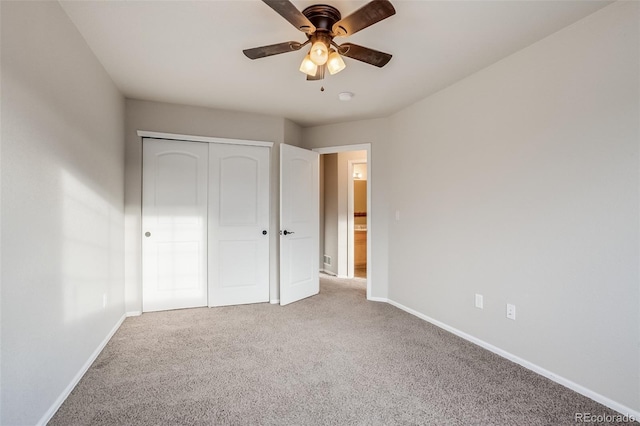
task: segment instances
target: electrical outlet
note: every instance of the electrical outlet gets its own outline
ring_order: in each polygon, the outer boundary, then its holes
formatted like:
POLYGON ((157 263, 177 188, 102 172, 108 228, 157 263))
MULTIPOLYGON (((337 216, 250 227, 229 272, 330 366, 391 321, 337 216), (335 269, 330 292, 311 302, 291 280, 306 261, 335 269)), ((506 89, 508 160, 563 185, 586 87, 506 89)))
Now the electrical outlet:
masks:
POLYGON ((103 295, 103 309, 105 309, 107 305, 107 295, 105 292, 103 295))
POLYGON ((401 211, 397 210, 395 212, 395 219, 396 221, 400 221, 400 212, 401 211))
POLYGON ((507 304, 506 307, 506 317, 509 319, 516 320, 516 309, 515 305, 511 304, 507 304))
POLYGON ((475 307, 481 309, 483 309, 483 296, 479 294, 475 294, 475 307))

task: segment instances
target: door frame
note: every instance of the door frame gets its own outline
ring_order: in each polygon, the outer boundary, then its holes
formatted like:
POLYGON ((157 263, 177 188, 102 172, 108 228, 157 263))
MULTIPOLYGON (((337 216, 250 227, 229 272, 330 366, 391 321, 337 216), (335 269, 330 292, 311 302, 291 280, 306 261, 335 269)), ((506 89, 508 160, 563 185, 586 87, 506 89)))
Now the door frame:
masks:
MULTIPOLYGON (((371 252, 372 240, 372 220, 373 214, 371 203, 371 195, 373 183, 373 169, 371 161, 371 143, 365 143, 361 144, 344 145, 311 149, 320 154, 334 154, 353 151, 366 151, 367 163, 367 271, 366 298, 372 301, 372 283, 374 278, 372 272, 371 252)), ((351 176, 351 186, 353 181, 351 176)))
POLYGON ((245 145, 260 146, 272 148, 274 144, 273 142, 247 140, 222 138, 216 137, 198 136, 178 134, 138 130, 137 133, 140 138, 149 138, 173 140, 179 141, 196 142, 221 143, 226 144, 245 145))

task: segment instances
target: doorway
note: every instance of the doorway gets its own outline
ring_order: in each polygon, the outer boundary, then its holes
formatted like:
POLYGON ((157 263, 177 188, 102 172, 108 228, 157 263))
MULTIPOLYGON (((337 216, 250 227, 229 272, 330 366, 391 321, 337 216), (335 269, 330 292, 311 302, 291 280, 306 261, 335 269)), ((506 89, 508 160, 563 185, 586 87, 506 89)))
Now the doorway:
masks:
POLYGON ((361 144, 313 149, 321 155, 321 194, 321 225, 319 269, 323 272, 342 278, 355 278, 356 237, 359 237, 360 255, 364 258, 359 258, 359 276, 366 279, 367 299, 371 298, 372 271, 371 252, 372 241, 371 234, 372 215, 371 202, 371 182, 372 168, 370 162, 370 144, 361 144), (354 169, 355 165, 367 165, 367 179, 363 189, 365 193, 364 202, 366 207, 359 206, 356 213, 354 202, 354 169), (356 225, 360 230, 356 236, 356 225))
POLYGON ((367 226, 368 222, 367 203, 367 163, 360 162, 356 163, 351 162, 349 174, 352 187, 353 196, 349 196, 350 211, 353 211, 354 224, 352 232, 353 234, 353 256, 348 260, 353 262, 353 274, 355 278, 367 278, 367 226))

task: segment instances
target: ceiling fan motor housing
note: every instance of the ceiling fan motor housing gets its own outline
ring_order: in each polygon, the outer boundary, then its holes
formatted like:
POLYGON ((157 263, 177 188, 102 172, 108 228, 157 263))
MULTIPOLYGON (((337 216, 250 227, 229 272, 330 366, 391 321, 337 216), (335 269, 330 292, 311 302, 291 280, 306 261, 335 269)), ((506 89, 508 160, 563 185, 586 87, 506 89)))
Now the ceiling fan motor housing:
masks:
POLYGON ((320 4, 316 5, 313 5, 306 8, 302 11, 303 15, 316 27, 316 34, 321 33, 325 33, 326 35, 330 35, 334 24, 341 20, 341 15, 338 9, 329 5, 320 4))

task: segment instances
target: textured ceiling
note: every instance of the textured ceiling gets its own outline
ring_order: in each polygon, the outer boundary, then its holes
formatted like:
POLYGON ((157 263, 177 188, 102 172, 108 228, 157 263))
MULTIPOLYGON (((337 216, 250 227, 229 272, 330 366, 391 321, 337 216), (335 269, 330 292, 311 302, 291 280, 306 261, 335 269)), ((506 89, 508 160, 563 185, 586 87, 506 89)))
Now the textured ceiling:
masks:
MULTIPOLYGON (((303 126, 308 126, 387 116, 543 38, 607 5, 609 1, 508 1, 423 1, 391 0, 397 11, 395 15, 348 38, 335 38, 339 44, 347 41, 394 54, 391 63, 381 69, 347 58, 345 71, 319 82, 307 82, 298 69, 304 50, 251 61, 242 54, 242 49, 286 41, 305 41, 307 37, 259 0, 209 1, 103 1, 61 1, 62 6, 121 91, 126 97, 267 114, 286 117, 303 126), (356 93, 350 102, 340 102, 337 94, 344 91, 356 93)), ((362 6, 366 1, 334 1, 332 3, 345 16, 362 6)), ((293 0, 294 4, 301 10, 315 2, 293 0)))

